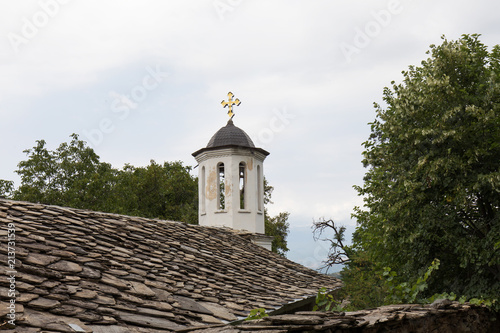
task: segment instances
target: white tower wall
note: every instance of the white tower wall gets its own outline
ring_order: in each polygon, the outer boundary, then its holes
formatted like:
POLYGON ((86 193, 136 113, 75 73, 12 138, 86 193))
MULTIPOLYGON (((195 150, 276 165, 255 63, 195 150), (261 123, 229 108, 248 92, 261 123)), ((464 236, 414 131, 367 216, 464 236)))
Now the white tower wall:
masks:
POLYGON ((199 165, 199 224, 206 226, 228 227, 239 230, 246 230, 250 232, 264 234, 264 201, 263 162, 266 155, 256 149, 241 147, 223 147, 202 152, 195 157, 199 165), (218 168, 222 162, 224 166, 224 208, 220 204, 220 181, 218 168), (240 163, 244 164, 244 209, 240 203, 240 163))

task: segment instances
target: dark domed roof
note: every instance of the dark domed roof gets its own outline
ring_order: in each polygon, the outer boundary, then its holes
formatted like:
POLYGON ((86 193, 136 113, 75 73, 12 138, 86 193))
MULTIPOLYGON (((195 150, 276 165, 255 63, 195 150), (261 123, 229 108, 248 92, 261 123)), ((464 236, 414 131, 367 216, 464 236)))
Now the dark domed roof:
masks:
POLYGON ((249 136, 241 129, 237 127, 233 124, 232 120, 229 120, 226 126, 223 127, 213 135, 206 147, 207 148, 211 148, 232 145, 255 148, 254 144, 249 136))
POLYGON ((232 120, 229 120, 226 126, 219 129, 212 137, 206 147, 198 150, 192 154, 195 158, 201 154, 210 151, 216 151, 220 149, 231 148, 244 148, 244 150, 249 150, 253 153, 257 152, 266 156, 270 153, 261 148, 256 148, 253 142, 249 136, 241 129, 237 127, 233 124, 232 120))

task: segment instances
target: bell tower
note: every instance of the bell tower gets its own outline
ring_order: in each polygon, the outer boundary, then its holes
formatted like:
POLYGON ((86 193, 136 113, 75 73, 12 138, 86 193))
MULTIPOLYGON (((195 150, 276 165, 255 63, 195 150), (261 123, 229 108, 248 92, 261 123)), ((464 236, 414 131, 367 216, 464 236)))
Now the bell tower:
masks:
MULTIPOLYGON (((226 125, 218 130, 212 137, 205 148, 200 149, 192 154, 198 163, 199 175, 199 224, 206 226, 227 227, 239 230, 243 230, 266 237, 264 227, 264 189, 263 162, 269 153, 263 149, 256 147, 249 136, 241 129, 235 126, 232 119, 234 115, 232 107, 241 103, 239 99, 233 100, 234 95, 229 91, 227 101, 222 101, 221 105, 230 107, 228 113, 230 118, 226 125)), ((270 244, 263 246, 270 249, 270 244)), ((260 240, 255 243, 262 243, 260 240)))

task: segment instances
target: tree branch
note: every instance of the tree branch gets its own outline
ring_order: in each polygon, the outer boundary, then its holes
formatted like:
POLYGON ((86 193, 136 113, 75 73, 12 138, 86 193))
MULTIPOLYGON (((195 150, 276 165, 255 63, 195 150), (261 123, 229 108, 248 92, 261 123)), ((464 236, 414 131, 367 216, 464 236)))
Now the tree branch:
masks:
POLYGON ((350 262, 351 260, 349 256, 349 248, 343 244, 344 240, 345 226, 337 226, 332 219, 326 220, 322 218, 318 221, 313 221, 313 234, 314 240, 326 241, 330 242, 330 247, 329 252, 322 268, 326 268, 331 267, 336 264, 342 264, 350 262), (327 230, 333 230, 334 234, 333 239, 325 238, 321 238, 322 234, 327 230))

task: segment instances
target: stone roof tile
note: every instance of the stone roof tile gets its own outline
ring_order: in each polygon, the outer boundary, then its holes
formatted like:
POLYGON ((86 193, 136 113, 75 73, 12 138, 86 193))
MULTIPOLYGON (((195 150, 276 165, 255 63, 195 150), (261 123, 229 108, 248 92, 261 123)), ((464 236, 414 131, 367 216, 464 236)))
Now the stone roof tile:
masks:
MULTIPOLYGON (((165 332, 199 326, 209 326, 218 322, 222 324, 247 314, 252 308, 261 307, 271 310, 298 299, 311 296, 321 287, 336 288, 341 282, 290 261, 252 243, 232 230, 191 225, 178 222, 165 221, 0 199, 0 221, 15 224, 17 312, 16 324, 26 332, 56 331, 76 332, 71 325, 76 325, 86 332, 165 332)), ((0 243, 0 274, 7 275, 7 245, 0 243)), ((0 280, 0 291, 9 287, 7 279, 0 280)), ((8 302, 7 293, 2 293, 1 302, 8 302)))

